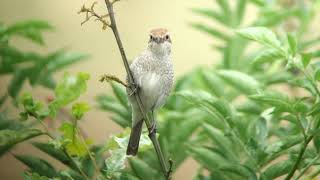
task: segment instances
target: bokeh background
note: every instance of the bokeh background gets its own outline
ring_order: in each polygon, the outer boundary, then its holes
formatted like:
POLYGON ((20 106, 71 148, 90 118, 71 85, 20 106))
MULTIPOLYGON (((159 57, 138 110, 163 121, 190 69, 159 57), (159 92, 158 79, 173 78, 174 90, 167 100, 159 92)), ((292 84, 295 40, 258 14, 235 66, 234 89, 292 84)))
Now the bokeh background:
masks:
MULTIPOLYGON (((6 24, 11 24, 18 21, 33 19, 39 19, 48 21, 56 27, 53 32, 46 33, 45 38, 46 46, 42 47, 36 46, 20 39, 13 39, 19 48, 26 50, 34 50, 44 53, 48 53, 63 47, 71 51, 87 53, 91 56, 89 59, 65 69, 56 75, 56 79, 59 79, 65 71, 75 73, 80 71, 87 72, 91 75, 87 93, 82 96, 82 100, 89 102, 93 108, 86 116, 84 121, 80 125, 95 142, 102 143, 112 134, 120 132, 121 129, 109 119, 109 115, 94 108, 96 104, 94 100, 96 95, 110 90, 107 84, 103 84, 98 81, 99 77, 105 73, 114 74, 120 77, 124 77, 125 73, 119 53, 111 30, 102 30, 100 23, 91 21, 82 26, 79 25, 84 19, 84 15, 77 14, 83 4, 89 5, 94 1, 74 0, 30 0, 26 1, 20 0, 0 0, 0 21, 6 24)), ((115 5, 116 16, 119 30, 128 58, 132 59, 145 49, 148 39, 148 33, 150 29, 157 27, 165 27, 171 31, 173 43, 173 51, 174 67, 176 76, 180 76, 189 71, 196 66, 210 66, 219 58, 218 53, 214 51, 211 45, 216 43, 211 38, 191 28, 188 23, 200 20, 204 22, 207 21, 191 13, 190 8, 215 6, 214 1, 208 0, 197 1, 191 0, 123 0, 115 5)), ((25 167, 10 155, 6 155, 0 159, 0 179, 6 180, 17 179, 22 179, 21 173, 25 167)), ((195 171, 196 163, 188 159, 174 175, 175 179, 191 179, 195 171)), ((12 152, 15 153, 26 153, 41 154, 40 152, 25 144, 17 146, 12 152)), ((31 91, 38 99, 44 99, 52 93, 42 88, 35 88, 31 91)), ((3 94, 6 90, 6 86, 9 81, 10 77, 0 77, 0 93, 3 94)), ((102 13, 106 12, 104 1, 99 0, 96 9, 102 13)), ((27 83, 22 91, 27 91, 31 89, 27 83)), ((246 13, 249 18, 251 13, 246 13)))

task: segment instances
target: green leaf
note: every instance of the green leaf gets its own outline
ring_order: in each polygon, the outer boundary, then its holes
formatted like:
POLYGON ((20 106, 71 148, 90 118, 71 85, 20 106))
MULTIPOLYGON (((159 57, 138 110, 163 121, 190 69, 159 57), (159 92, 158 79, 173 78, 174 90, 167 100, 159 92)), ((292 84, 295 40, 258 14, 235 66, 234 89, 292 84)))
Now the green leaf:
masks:
POLYGON ((135 175, 141 179, 148 179, 152 180, 153 179, 158 179, 156 178, 162 175, 159 175, 155 169, 151 168, 151 166, 147 164, 143 161, 137 158, 131 157, 133 158, 129 158, 129 162, 130 166, 135 174, 135 175))
POLYGON ((320 68, 319 68, 315 71, 314 76, 314 78, 315 80, 320 81, 320 68))
POLYGON ((72 112, 73 117, 78 120, 83 119, 81 118, 85 115, 83 114, 90 110, 89 104, 84 102, 78 102, 74 104, 73 103, 71 114, 72 112))
POLYGON ((245 178, 245 179, 250 180, 256 180, 258 179, 254 171, 251 169, 243 165, 239 164, 230 164, 232 163, 224 165, 218 169, 225 172, 228 172, 233 173, 245 178))
POLYGON ((69 74, 66 73, 63 78, 62 82, 58 83, 55 89, 55 99, 49 104, 50 116, 55 117, 58 110, 62 107, 72 102, 77 99, 80 95, 86 91, 87 86, 87 82, 89 78, 89 75, 85 73, 78 73, 77 76, 73 76, 69 74))
POLYGON ((115 113, 115 114, 120 116, 124 119, 126 119, 130 124, 131 122, 131 108, 127 108, 122 105, 113 97, 106 95, 102 95, 104 94, 97 96, 97 101, 101 109, 115 113))
POLYGON ((320 152, 320 136, 319 135, 315 135, 313 139, 313 143, 318 153, 320 152))
POLYGON ((230 84, 230 85, 246 94, 252 94, 258 90, 259 90, 261 86, 257 80, 250 76, 242 72, 237 71, 233 70, 219 70, 217 73, 221 78, 225 80, 226 83, 230 84))
POLYGON ((131 127, 132 123, 131 122, 131 118, 124 118, 121 116, 117 115, 113 115, 111 118, 111 120, 122 127, 122 128, 131 127))
POLYGON ((50 74, 68 66, 81 61, 85 60, 89 57, 87 54, 77 53, 69 53, 62 49, 63 50, 59 50, 47 56, 47 58, 49 61, 49 63, 47 65, 47 72, 50 74))
POLYGON ((61 143, 63 144, 66 149, 67 152, 70 156, 83 157, 87 154, 87 142, 84 142, 79 138, 77 132, 76 134, 76 129, 73 124, 66 122, 64 122, 59 129, 59 131, 63 133, 63 138, 61 139, 61 143))
POLYGON ((186 100, 192 104, 197 105, 197 108, 202 109, 206 111, 216 119, 219 120, 225 119, 228 120, 232 118, 232 113, 230 108, 225 102, 214 97, 212 95, 205 91, 200 90, 194 91, 189 91, 186 90, 175 93, 180 96, 181 96, 186 99, 186 100))
POLYGON ((280 109, 284 111, 291 112, 292 110, 292 104, 287 96, 284 95, 276 92, 270 91, 268 92, 264 92, 257 94, 249 96, 250 99, 266 104, 273 106, 280 109))
POLYGON ((231 16, 230 6, 229 5, 227 0, 218 0, 216 1, 217 3, 220 7, 223 12, 224 12, 225 16, 231 16))
POLYGON ((197 161, 200 163, 210 171, 214 172, 218 170, 219 168, 228 163, 228 162, 229 161, 219 154, 206 148, 197 146, 189 146, 188 150, 190 151, 190 155, 197 161))
POLYGON ((273 32, 267 28, 263 27, 249 27, 247 28, 241 29, 236 31, 237 33, 238 34, 243 37, 251 40, 256 41, 262 44, 267 46, 278 50, 282 53, 284 54, 285 51, 283 49, 281 43, 273 32))
POLYGON ((199 8, 193 8, 192 11, 193 12, 202 16, 210 18, 225 25, 227 25, 229 23, 226 19, 224 15, 220 14, 217 12, 211 9, 199 8))
POLYGON ((250 0, 251 2, 258 6, 264 6, 265 5, 265 1, 263 0, 250 0))
MULTIPOLYGON (((71 180, 85 180, 85 177, 84 177, 78 173, 74 172, 76 171, 70 170, 62 170, 64 171, 60 171, 61 180, 62 179, 71 180)), ((56 179, 59 180, 60 180, 60 179, 56 179)))
POLYGON ((198 23, 191 23, 190 25, 194 28, 198 30, 206 33, 218 39, 220 39, 224 41, 228 41, 229 39, 229 37, 223 33, 211 27, 198 23))
POLYGON ((232 140, 227 136, 226 136, 220 131, 207 124, 204 124, 203 127, 206 133, 209 135, 210 139, 214 141, 215 145, 217 145, 219 148, 220 149, 225 152, 226 156, 231 159, 233 159, 235 160, 239 158, 234 153, 232 150, 233 145, 234 145, 232 140))
POLYGON ((23 70, 19 70, 15 71, 13 75, 13 79, 11 81, 8 88, 8 92, 11 97, 16 98, 20 91, 26 79, 30 72, 30 70, 29 69, 25 69, 23 70))
POLYGON ((1 34, 0 33, 0 37, 3 35, 9 35, 7 36, 16 35, 21 36, 31 40, 34 42, 39 44, 43 46, 44 42, 43 38, 41 34, 43 31, 52 30, 53 28, 48 22, 44 21, 33 20, 31 21, 26 21, 17 23, 9 27, 1 34))
POLYGON ((16 130, 10 130, 6 129, 0 131, 0 156, 1 156, 17 144, 27 140, 38 136, 44 134, 42 131, 35 129, 23 129, 15 131, 16 130))
POLYGON ((266 169, 263 173, 265 176, 271 179, 276 179, 276 178, 286 174, 290 171, 294 163, 293 161, 289 159, 290 160, 281 161, 277 163, 272 165, 266 169))
POLYGON ((46 161, 42 159, 35 157, 27 155, 14 155, 16 159, 17 159, 24 164, 29 167, 32 171, 37 173, 42 176, 45 176, 50 178, 57 177, 58 175, 58 174, 52 165, 50 164, 46 161))
POLYGON ((301 60, 304 67, 306 68, 310 62, 312 58, 312 53, 302 53, 301 56, 301 60))
POLYGON ((129 108, 128 103, 127 94, 125 88, 122 87, 124 86, 117 84, 119 83, 116 83, 112 82, 111 85, 113 92, 116 96, 118 100, 124 107, 129 108))
POLYGON ((77 170, 77 168, 76 164, 74 164, 62 150, 58 149, 54 145, 45 143, 37 142, 33 142, 32 145, 43 152, 49 155, 53 158, 58 160, 62 163, 66 165, 75 170, 77 170))
POLYGON ((8 62, 10 65, 14 65, 25 62, 36 61, 42 60, 43 58, 42 56, 33 52, 22 52, 16 48, 8 45, 9 46, 2 46, 0 50, 1 57, 2 56, 10 59, 10 61, 8 62))
POLYGON ((23 173, 24 179, 25 180, 51 180, 51 179, 45 176, 40 176, 39 174, 35 173, 29 173, 25 172, 23 173))
POLYGON ((0 112, 0 130, 19 130, 24 128, 24 126, 21 122, 14 120, 16 119, 11 119, 7 117, 7 116, 4 112, 0 112))
POLYGON ((278 51, 279 50, 272 49, 269 49, 265 50, 258 54, 252 62, 253 65, 256 66, 260 66, 265 63, 269 62, 269 63, 281 58, 284 58, 283 54, 278 51))
POLYGON ((290 49, 291 54, 294 56, 297 52, 297 41, 296 37, 295 37, 290 33, 288 34, 287 35, 287 39, 290 49))
POLYGON ((245 12, 247 1, 248 0, 238 0, 237 3, 236 9, 237 25, 240 25, 242 20, 243 20, 243 17, 245 12))
POLYGON ((206 71, 202 71, 201 73, 203 80, 208 88, 210 92, 211 92, 218 97, 221 97, 224 93, 224 85, 222 80, 213 73, 206 71))

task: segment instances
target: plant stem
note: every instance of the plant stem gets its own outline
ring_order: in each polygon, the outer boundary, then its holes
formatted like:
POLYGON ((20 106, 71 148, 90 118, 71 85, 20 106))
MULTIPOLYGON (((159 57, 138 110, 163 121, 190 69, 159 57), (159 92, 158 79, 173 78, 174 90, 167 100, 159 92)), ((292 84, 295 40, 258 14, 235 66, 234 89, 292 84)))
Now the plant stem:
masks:
POLYGON ((110 2, 110 0, 105 0, 105 2, 110 19, 110 26, 109 26, 112 30, 114 35, 121 55, 123 62, 125 68, 127 73, 129 85, 130 89, 134 91, 133 95, 138 103, 141 114, 143 114, 145 123, 149 131, 149 136, 153 144, 162 168, 163 173, 166 179, 170 179, 170 174, 171 170, 168 166, 163 153, 162 153, 160 145, 157 138, 156 137, 156 132, 151 130, 152 125, 145 111, 141 100, 139 94, 135 91, 136 87, 133 77, 132 73, 131 73, 124 49, 122 44, 115 20, 113 8, 113 4, 115 1, 114 2, 110 2))
POLYGON ((314 165, 315 162, 320 158, 320 154, 318 155, 304 168, 295 179, 297 180, 302 176, 303 176, 306 171, 313 165, 314 165))
POLYGON ((307 136, 305 132, 305 130, 301 122, 300 115, 298 112, 296 115, 298 126, 299 124, 299 127, 301 130, 304 137, 305 142, 307 140, 307 136))
POLYGON ((289 173, 286 177, 285 180, 290 180, 293 176, 299 165, 302 160, 304 153, 309 143, 313 138, 313 135, 312 135, 308 137, 307 137, 301 148, 297 159, 294 165, 289 173))
MULTIPOLYGON (((89 178, 82 170, 72 158, 66 151, 64 148, 61 148, 61 149, 63 152, 72 163, 76 167, 78 172, 87 180, 89 180, 89 178)), ((54 136, 50 134, 52 133, 48 132, 50 131, 46 131, 46 135, 53 140, 55 140, 54 136)))
POLYGON ((92 179, 96 179, 97 175, 101 173, 100 172, 99 168, 95 159, 92 155, 91 152, 84 139, 79 132, 77 128, 76 131, 81 140, 85 147, 89 157, 92 162, 95 169, 95 173, 92 178, 92 179))

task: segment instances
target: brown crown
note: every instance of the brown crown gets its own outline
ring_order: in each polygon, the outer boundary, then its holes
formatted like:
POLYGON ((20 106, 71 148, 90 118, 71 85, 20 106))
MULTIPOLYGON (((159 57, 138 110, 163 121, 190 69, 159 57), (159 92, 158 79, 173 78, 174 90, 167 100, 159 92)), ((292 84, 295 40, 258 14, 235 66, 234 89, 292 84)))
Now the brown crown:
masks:
POLYGON ((153 29, 150 31, 150 35, 154 36, 152 37, 157 37, 162 38, 169 33, 167 29, 163 28, 155 28, 157 29, 153 29))

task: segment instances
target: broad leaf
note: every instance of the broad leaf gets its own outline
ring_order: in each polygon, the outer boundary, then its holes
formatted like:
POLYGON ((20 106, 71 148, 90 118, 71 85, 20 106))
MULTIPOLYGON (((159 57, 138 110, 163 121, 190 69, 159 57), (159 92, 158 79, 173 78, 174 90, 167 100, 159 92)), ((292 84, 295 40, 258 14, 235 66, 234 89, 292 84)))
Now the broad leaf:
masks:
POLYGON ((66 105, 77 99, 80 95, 86 91, 87 86, 86 82, 88 81, 89 77, 89 75, 85 73, 78 73, 77 76, 73 76, 69 74, 65 74, 63 79, 61 83, 59 83, 55 89, 55 99, 49 104, 50 116, 55 117, 57 112, 61 107, 66 105))

